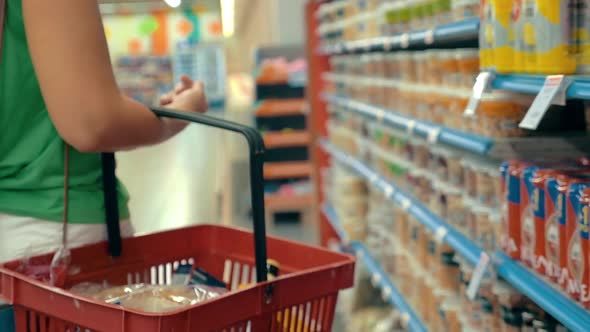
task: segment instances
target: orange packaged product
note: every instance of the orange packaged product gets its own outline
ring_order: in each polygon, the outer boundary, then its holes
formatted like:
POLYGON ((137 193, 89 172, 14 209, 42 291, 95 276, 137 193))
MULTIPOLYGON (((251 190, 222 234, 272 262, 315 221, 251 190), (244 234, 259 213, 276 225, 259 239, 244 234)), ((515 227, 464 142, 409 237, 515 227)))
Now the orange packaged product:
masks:
POLYGON ((442 85, 442 75, 441 71, 440 62, 438 55, 439 50, 426 50, 422 52, 426 53, 425 54, 427 70, 428 74, 427 76, 426 83, 432 85, 442 85))
POLYGON ((471 131, 468 127, 468 123, 471 119, 467 118, 463 115, 469 101, 469 97, 463 96, 456 96, 449 99, 449 127, 459 130, 466 131, 471 131))
POLYGON ((443 85, 451 87, 452 86, 459 86, 460 84, 459 63, 455 57, 454 51, 450 50, 442 50, 439 54, 441 73, 442 71, 442 81, 443 85))
POLYGON ((451 97, 443 95, 432 95, 434 102, 432 111, 433 117, 432 121, 441 124, 445 125, 446 119, 451 117, 450 109, 451 97))
POLYGON ((531 164, 519 161, 507 161, 501 167, 503 182, 503 187, 507 204, 503 207, 502 228, 503 231, 501 235, 500 244, 503 251, 509 256, 514 259, 520 259, 521 255, 520 251, 521 237, 521 183, 521 176, 526 166, 531 164))
POLYGON ((479 126, 474 128, 474 132, 485 136, 496 138, 519 137, 525 136, 525 132, 518 126, 520 122, 526 113, 526 109, 523 108, 518 104, 514 102, 515 94, 503 92, 493 92, 484 95, 479 105, 477 113, 479 126))
POLYGON ((467 88, 471 88, 475 82, 475 77, 480 73, 479 50, 477 49, 455 49, 455 55, 457 62, 458 70, 461 75, 460 83, 459 86, 467 88))
POLYGON ((590 269, 589 252, 590 248, 588 228, 590 203, 590 174, 585 176, 573 177, 568 187, 567 193, 566 230, 566 248, 566 264, 562 268, 562 275, 559 277, 564 277, 565 291, 574 299, 579 301, 587 307, 590 303, 588 284, 590 277, 590 269))
MULTIPOLYGON (((570 250, 570 243, 576 230, 576 217, 568 196, 571 189, 575 189, 576 185, 590 183, 590 174, 585 174, 575 175, 560 173, 546 179, 546 206, 547 224, 545 230, 546 239, 545 248, 545 256, 547 259, 547 265, 544 273, 566 290, 568 286, 567 283, 569 277, 568 263, 569 259, 569 253, 575 253, 577 250, 570 250)), ((575 241, 571 243, 575 246, 575 241)))

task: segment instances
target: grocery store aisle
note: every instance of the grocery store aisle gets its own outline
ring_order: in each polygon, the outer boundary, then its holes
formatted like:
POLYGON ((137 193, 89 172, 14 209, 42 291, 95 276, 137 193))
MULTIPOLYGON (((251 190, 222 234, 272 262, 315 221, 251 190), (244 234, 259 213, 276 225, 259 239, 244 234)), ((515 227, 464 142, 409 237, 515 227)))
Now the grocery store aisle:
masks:
POLYGON ((220 130, 192 125, 176 137, 161 145, 118 154, 118 174, 129 190, 131 198, 130 205, 133 220, 138 233, 152 232, 206 222, 215 223, 219 220, 219 201, 220 187, 219 182, 222 170, 220 155, 223 151, 223 134, 220 130))

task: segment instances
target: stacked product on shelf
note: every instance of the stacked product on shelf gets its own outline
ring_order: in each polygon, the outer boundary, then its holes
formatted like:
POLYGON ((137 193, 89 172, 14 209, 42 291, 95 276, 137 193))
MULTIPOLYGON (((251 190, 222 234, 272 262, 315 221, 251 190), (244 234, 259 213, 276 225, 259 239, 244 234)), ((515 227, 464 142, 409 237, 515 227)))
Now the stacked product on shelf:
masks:
MULTIPOLYGON (((564 327, 549 314, 505 282, 492 276, 483 279, 476 299, 468 300, 466 292, 475 269, 450 247, 439 239, 439 235, 419 222, 401 206, 395 208, 381 192, 369 188, 366 218, 350 220, 351 203, 333 196, 329 196, 348 240, 364 242, 409 304, 431 331, 518 331, 530 325, 550 331, 560 331, 564 327)), ((501 206, 504 206, 499 163, 445 148, 434 146, 409 138, 406 134, 370 123, 366 138, 355 133, 366 124, 361 118, 349 118, 345 120, 337 119, 330 126, 330 141, 340 149, 362 160, 385 179, 392 182, 426 205, 431 211, 488 253, 504 249, 507 228, 502 222, 501 206), (348 134, 349 140, 343 139, 348 134)), ((331 193, 347 193, 353 188, 363 188, 359 178, 345 172, 337 164, 328 173, 332 177, 327 183, 332 186, 331 193), (338 180, 342 176, 348 182, 344 185, 338 180), (352 178, 357 182, 352 187, 352 178)))
POLYGON ((588 1, 550 0, 522 1, 516 0, 496 0, 483 2, 481 21, 480 43, 482 63, 482 69, 493 70, 502 73, 570 74, 590 74, 590 40, 587 35, 590 24, 588 17, 588 1))
MULTIPOLYGON (((383 297, 395 292, 388 302, 401 312, 403 328, 413 331, 588 331, 590 327, 590 247, 589 242, 590 174, 588 163, 590 111, 586 100, 590 100, 587 72, 590 18, 588 1, 544 0, 471 0, 372 1, 342 0, 313 5, 313 26, 311 66, 320 71, 311 82, 322 89, 311 101, 314 118, 325 127, 329 139, 321 144, 333 163, 324 173, 324 186, 330 186, 323 203, 334 210, 324 208, 322 220, 340 220, 323 232, 329 237, 338 236, 343 243, 348 243, 361 261, 368 260, 373 268, 372 285, 381 289, 383 297), (542 89, 546 74, 572 75, 565 78, 573 83, 564 92, 567 102, 550 101, 534 131, 521 123, 534 109, 535 97, 542 89), (331 193, 340 191, 339 178, 366 181, 366 218, 349 218, 352 204, 331 193), (478 95, 481 71, 491 71, 489 85, 478 95), (368 252, 356 250, 361 241, 368 252), (351 169, 356 178, 341 169, 351 169)), ((319 167, 329 166, 319 158, 319 167)))
POLYGON ((305 69, 305 62, 301 59, 302 48, 260 48, 257 53, 259 64, 259 70, 256 82, 257 103, 255 112, 256 128, 262 132, 266 149, 266 155, 264 175, 265 179, 266 205, 267 219, 276 221, 296 219, 305 221, 310 218, 313 200, 311 180, 312 166, 309 160, 309 145, 311 141, 311 135, 308 129, 306 110, 306 103, 304 99, 305 87, 300 79, 296 85, 289 79, 292 74, 305 69))

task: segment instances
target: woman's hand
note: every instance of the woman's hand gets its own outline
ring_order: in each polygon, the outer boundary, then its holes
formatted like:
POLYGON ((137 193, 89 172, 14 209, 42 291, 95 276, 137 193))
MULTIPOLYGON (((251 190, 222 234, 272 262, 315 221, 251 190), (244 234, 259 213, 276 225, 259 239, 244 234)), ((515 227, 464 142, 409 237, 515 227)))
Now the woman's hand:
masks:
MULTIPOLYGON (((208 107, 208 103, 205 95, 203 83, 199 82, 195 82, 186 75, 182 75, 181 80, 176 86, 174 90, 166 94, 160 98, 160 106, 164 106, 168 108, 181 111, 203 113, 207 111, 208 107)), ((184 129, 189 123, 185 121, 168 119, 163 119, 165 125, 169 131, 169 135, 174 135, 184 129)))

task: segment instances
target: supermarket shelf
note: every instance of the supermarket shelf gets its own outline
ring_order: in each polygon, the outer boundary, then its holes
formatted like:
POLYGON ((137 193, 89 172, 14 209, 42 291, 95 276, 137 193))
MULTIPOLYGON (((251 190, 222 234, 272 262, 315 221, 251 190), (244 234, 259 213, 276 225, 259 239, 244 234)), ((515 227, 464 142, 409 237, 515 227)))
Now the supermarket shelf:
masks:
POLYGON ((347 244, 349 240, 348 235, 344 229, 334 209, 331 204, 326 203, 322 207, 322 211, 325 216, 332 227, 336 232, 338 236, 343 244, 347 244))
POLYGON ((397 308, 402 314, 402 320, 406 325, 410 331, 417 332, 424 332, 428 331, 424 324, 412 308, 405 300, 403 296, 396 287, 386 272, 382 269, 380 265, 370 254, 369 251, 363 244, 356 242, 350 244, 357 257, 365 266, 371 276, 371 280, 374 286, 382 291, 382 298, 397 308))
POLYGON ((379 174, 363 163, 343 152, 328 142, 324 141, 322 145, 324 149, 340 162, 348 166, 354 171, 380 190, 390 199, 396 203, 423 224, 430 229, 436 234, 443 234, 442 239, 452 247, 461 255, 467 259, 470 263, 475 265, 479 260, 482 250, 478 247, 470 240, 462 234, 451 227, 419 202, 401 190, 394 184, 382 178, 379 174))
POLYGON ((264 168, 264 179, 269 180, 277 179, 300 178, 307 177, 311 176, 312 170, 312 164, 308 160, 303 162, 283 162, 265 163, 264 168))
POLYGON ((306 194, 299 194, 291 195, 279 194, 265 195, 265 206, 270 209, 275 210, 282 210, 299 209, 313 205, 314 197, 310 192, 306 194))
POLYGON ((429 48, 454 45, 463 46, 477 46, 479 30, 479 18, 470 19, 439 26, 432 29, 418 30, 392 36, 382 37, 353 41, 337 43, 332 45, 325 45, 320 51, 324 54, 336 54, 362 52, 383 51, 389 51, 403 49, 429 48))
MULTIPOLYGON (((323 141, 321 146, 336 159, 350 168, 380 190, 390 199, 399 205, 420 222, 433 231, 441 241, 448 243, 453 248, 471 264, 476 265, 483 251, 469 239, 442 220, 419 202, 403 192, 394 184, 384 179, 376 172, 366 165, 335 147, 331 143, 323 141)), ((502 278, 536 303, 571 330, 580 332, 585 331, 590 324, 590 313, 563 294, 546 283, 532 272, 527 269, 501 252, 495 252, 492 260, 497 272, 502 278)))
MULTIPOLYGON (((492 84, 492 88, 530 94, 538 94, 544 84, 546 76, 528 75, 496 75, 492 84)), ((581 77, 572 77, 569 78, 573 81, 566 92, 567 97, 571 99, 590 99, 590 79, 581 77)))
MULTIPOLYGON (((359 260, 363 262, 371 277, 375 287, 381 289, 384 300, 390 303, 394 306, 405 316, 405 320, 410 331, 427 331, 423 323, 413 309, 408 305, 403 296, 397 289, 387 273, 381 268, 379 263, 371 256, 368 249, 362 244, 356 241, 349 244, 359 260)), ((343 228, 337 215, 332 205, 327 203, 322 206, 322 211, 344 244, 348 241, 348 236, 343 228)))
POLYGON ((305 131, 284 131, 279 132, 269 132, 265 133, 263 137, 266 149, 275 148, 294 147, 305 146, 309 145, 311 141, 311 136, 309 132, 305 131))
POLYGON ((367 118, 426 140, 432 144, 443 144, 461 150, 480 155, 485 155, 500 159, 540 157, 551 157, 555 158, 590 154, 590 137, 584 135, 540 136, 506 139, 494 139, 461 131, 403 115, 391 110, 357 101, 344 97, 324 93, 323 97, 328 103, 339 106, 344 110, 356 113, 367 118))
POLYGON ((498 273, 502 278, 524 294, 572 331, 579 332, 587 331, 590 326, 590 313, 585 309, 572 301, 560 292, 552 287, 537 276, 501 252, 494 255, 494 262, 498 273))
POLYGON ((346 98, 333 95, 324 95, 324 99, 330 103, 343 107, 343 108, 384 124, 428 140, 433 143, 441 143, 452 146, 456 148, 474 153, 483 155, 488 153, 495 142, 488 138, 448 128, 402 115, 392 111, 346 98))
POLYGON ((295 115, 300 115, 305 113, 306 103, 304 99, 266 99, 268 100, 261 101, 256 108, 255 116, 260 117, 273 117, 295 115))

